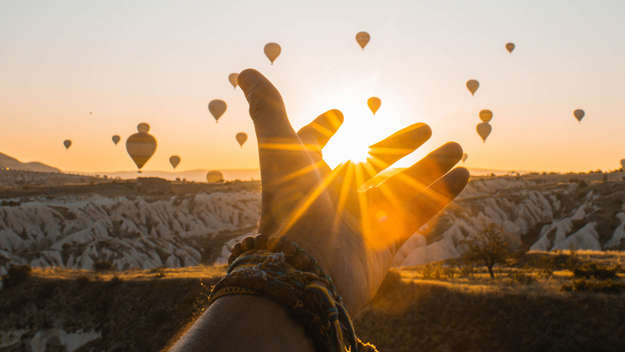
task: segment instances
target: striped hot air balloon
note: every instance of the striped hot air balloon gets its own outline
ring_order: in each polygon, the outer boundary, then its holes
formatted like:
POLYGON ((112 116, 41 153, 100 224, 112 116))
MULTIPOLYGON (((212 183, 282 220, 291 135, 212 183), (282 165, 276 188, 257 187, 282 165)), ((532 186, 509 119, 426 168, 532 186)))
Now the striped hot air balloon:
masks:
POLYGON ((127 151, 130 156, 137 166, 139 170, 142 168, 155 152, 157 146, 157 142, 155 138, 151 135, 147 133, 136 133, 127 138, 126 145, 127 151))

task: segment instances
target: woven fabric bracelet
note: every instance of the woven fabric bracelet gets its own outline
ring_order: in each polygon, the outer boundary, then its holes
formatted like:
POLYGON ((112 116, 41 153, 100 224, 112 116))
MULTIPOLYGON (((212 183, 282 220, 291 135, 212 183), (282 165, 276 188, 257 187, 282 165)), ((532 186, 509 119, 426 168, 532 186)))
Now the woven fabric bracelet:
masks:
POLYGON ((345 308, 341 298, 338 294, 331 278, 324 273, 315 258, 309 255, 295 243, 284 239, 276 240, 260 235, 254 237, 248 237, 233 247, 226 276, 213 287, 210 296, 209 304, 221 297, 232 295, 256 295, 270 299, 284 307, 293 318, 303 326, 313 341, 317 351, 345 352, 377 351, 374 345, 362 343, 356 336, 351 319, 345 308))

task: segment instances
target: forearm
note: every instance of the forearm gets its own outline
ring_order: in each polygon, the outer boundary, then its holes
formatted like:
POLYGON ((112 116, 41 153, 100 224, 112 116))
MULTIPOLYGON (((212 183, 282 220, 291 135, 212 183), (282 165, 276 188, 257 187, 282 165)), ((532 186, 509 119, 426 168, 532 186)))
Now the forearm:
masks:
POLYGON ((270 351, 295 351, 314 352, 314 347, 301 325, 292 320, 281 306, 267 299, 248 295, 240 295, 223 297, 215 301, 207 310, 175 344, 170 352, 223 351, 255 351, 259 352, 270 351))

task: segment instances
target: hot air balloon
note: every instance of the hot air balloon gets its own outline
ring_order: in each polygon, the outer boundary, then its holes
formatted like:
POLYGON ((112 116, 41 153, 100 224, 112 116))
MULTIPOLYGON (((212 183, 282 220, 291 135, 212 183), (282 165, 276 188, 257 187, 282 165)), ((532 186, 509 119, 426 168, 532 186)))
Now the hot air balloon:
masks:
POLYGON ((218 99, 214 99, 216 100, 213 100, 209 103, 208 108, 210 112, 213 116, 215 119, 217 123, 219 119, 222 115, 223 115, 227 108, 227 105, 225 101, 218 99))
POLYGON ((580 109, 575 109, 573 113, 574 117, 581 123, 582 119, 585 117, 585 113, 584 110, 580 109))
POLYGON ((467 153, 463 153, 462 157, 462 161, 463 163, 468 159, 468 155, 467 153))
POLYGON ((116 145, 118 144, 120 140, 120 136, 118 135, 113 135, 112 138, 113 143, 116 145))
POLYGON ((368 99, 367 103, 370 109, 374 115, 380 107, 381 105, 381 100, 377 97, 372 97, 368 99))
POLYGON ((355 37, 359 45, 363 50, 370 40, 370 34, 364 31, 360 31, 362 32, 358 32, 355 37))
POLYGON ((466 86, 472 95, 476 92, 479 87, 479 83, 478 81, 474 79, 471 79, 466 82, 466 86))
POLYGON ((515 44, 511 42, 509 42, 505 44, 505 46, 506 50, 510 53, 512 53, 512 52, 515 48, 515 44))
POLYGON ((238 73, 232 73, 230 74, 229 74, 228 78, 230 82, 234 89, 235 88, 236 88, 238 83, 237 82, 238 77, 238 73))
POLYGON ((157 146, 157 142, 155 138, 151 135, 146 132, 140 132, 132 135, 127 139, 126 144, 126 148, 128 153, 137 166, 139 171, 151 157, 154 153, 157 146))
POLYGON ((150 129, 150 125, 144 122, 142 122, 137 125, 137 131, 140 133, 148 133, 150 129))
POLYGON ((64 140, 63 145, 64 145, 66 149, 70 149, 68 148, 72 145, 72 141, 68 139, 66 140, 64 140))
POLYGON ((176 155, 172 155, 171 157, 170 155, 169 161, 173 168, 175 169, 179 163, 180 163, 181 159, 180 157, 176 155))
POLYGON ((238 133, 237 133, 235 137, 237 141, 240 145, 242 147, 245 142, 246 142, 248 137, 246 133, 240 132, 238 133))
POLYGON ((484 109, 479 112, 479 118, 484 122, 490 122, 492 119, 493 115, 492 111, 488 110, 489 109, 484 109))
POLYGON ((478 124, 476 128, 477 132, 483 140, 484 143, 491 132, 493 130, 492 129, 491 125, 487 122, 483 122, 478 124))
POLYGON ((269 59, 272 65, 274 62, 280 54, 281 52, 281 48, 279 44, 272 42, 268 43, 264 46, 264 52, 268 59, 269 59))
POLYGON ((214 183, 223 182, 224 178, 223 179, 223 175, 220 171, 214 170, 210 171, 208 171, 206 175, 206 179, 208 183, 214 183))

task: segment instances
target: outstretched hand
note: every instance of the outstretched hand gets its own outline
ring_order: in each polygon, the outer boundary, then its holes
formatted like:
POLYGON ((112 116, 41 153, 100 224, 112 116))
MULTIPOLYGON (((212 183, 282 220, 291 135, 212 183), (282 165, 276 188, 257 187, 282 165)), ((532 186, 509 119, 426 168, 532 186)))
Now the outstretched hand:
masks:
POLYGON ((321 115, 296 133, 290 125, 280 93, 265 77, 255 70, 249 69, 239 73, 238 82, 248 101, 258 140, 262 189, 262 211, 259 231, 269 236, 284 236, 294 241, 316 258, 325 271, 332 277, 339 292, 351 313, 356 314, 374 295, 391 266, 393 257, 403 242, 443 208, 465 187, 470 174, 463 168, 452 169, 462 156, 462 148, 456 143, 447 143, 407 169, 393 175, 379 184, 370 185, 370 179, 424 143, 431 135, 430 127, 422 123, 414 124, 371 146, 367 162, 359 164, 347 162, 332 170, 323 160, 321 150, 343 122, 341 111, 331 110, 321 115))

